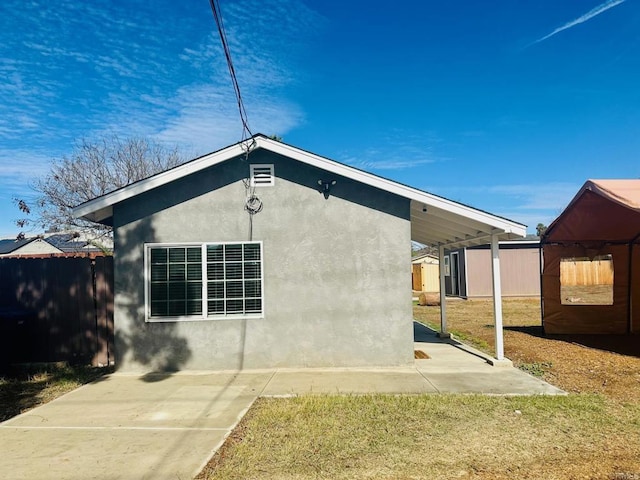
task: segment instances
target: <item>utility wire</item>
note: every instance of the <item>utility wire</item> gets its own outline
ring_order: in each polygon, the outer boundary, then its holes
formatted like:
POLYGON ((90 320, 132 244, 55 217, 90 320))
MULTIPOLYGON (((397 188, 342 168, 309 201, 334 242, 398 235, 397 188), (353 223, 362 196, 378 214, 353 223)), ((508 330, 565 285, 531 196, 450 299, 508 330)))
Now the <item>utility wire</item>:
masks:
MULTIPOLYGON (((210 4, 220 37, 222 45, 233 86, 237 104, 243 129, 242 134, 242 142, 253 136, 250 128, 248 122, 246 110, 243 101, 239 85, 233 64, 230 51, 227 40, 221 12, 218 0, 210 0, 210 4)), ((247 155, 250 148, 248 146, 247 151, 247 155)))

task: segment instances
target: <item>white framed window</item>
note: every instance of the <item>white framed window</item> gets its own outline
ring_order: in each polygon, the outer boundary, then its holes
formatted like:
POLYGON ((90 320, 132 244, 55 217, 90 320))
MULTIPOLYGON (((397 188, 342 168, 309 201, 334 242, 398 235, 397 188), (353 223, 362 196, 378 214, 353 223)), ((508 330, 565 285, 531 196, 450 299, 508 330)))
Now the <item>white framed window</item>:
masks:
POLYGON ((274 164, 250 164, 250 183, 252 187, 274 186, 275 182, 274 169, 274 164))
POLYGON ((219 318, 262 317, 264 312, 264 295, 262 242, 237 242, 231 243, 148 244, 145 245, 145 305, 147 322, 214 319, 219 318))

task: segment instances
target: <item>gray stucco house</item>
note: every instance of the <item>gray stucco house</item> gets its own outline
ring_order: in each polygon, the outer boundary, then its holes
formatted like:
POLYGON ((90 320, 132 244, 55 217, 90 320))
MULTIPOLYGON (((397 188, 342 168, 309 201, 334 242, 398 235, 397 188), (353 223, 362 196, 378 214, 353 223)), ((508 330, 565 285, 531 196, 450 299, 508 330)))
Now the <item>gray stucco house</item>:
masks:
POLYGON ((268 138, 258 134, 247 141, 230 146, 77 206, 75 216, 114 226, 116 364, 122 370, 141 371, 182 369, 215 370, 279 367, 391 366, 413 363, 413 335, 409 269, 411 240, 438 246, 485 244, 488 236, 503 239, 525 236, 523 225, 391 181, 268 138))

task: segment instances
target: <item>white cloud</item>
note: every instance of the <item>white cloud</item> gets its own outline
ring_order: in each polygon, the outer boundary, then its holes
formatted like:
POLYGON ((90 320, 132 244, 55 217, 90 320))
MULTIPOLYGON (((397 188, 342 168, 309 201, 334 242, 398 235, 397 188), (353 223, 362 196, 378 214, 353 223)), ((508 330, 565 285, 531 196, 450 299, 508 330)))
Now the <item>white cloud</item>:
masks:
POLYGON ((361 150, 344 152, 338 155, 336 159, 342 162, 364 170, 402 170, 442 161, 447 159, 436 154, 436 147, 440 140, 433 132, 426 132, 417 134, 395 129, 392 129, 376 140, 370 143, 370 146, 361 150))

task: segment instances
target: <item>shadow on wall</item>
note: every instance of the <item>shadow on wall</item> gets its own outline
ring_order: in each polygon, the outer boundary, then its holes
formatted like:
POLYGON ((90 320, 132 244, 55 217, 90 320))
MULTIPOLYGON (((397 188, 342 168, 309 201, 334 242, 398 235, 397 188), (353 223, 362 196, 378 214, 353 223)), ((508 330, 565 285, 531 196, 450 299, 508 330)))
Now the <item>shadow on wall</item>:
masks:
MULTIPOLYGON (((115 302, 115 343, 117 368, 134 369, 139 366, 151 372, 174 372, 180 370, 192 356, 187 339, 179 336, 176 322, 156 323, 145 323, 144 284, 144 261, 143 246, 145 242, 155 241, 154 230, 149 218, 145 218, 137 222, 136 227, 118 230, 115 252, 115 278, 114 285, 116 297, 115 302)), ((154 382, 167 378, 168 375, 149 375, 142 377, 146 381, 154 382)))

